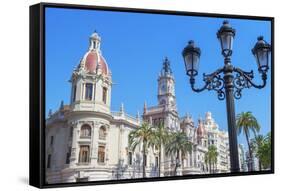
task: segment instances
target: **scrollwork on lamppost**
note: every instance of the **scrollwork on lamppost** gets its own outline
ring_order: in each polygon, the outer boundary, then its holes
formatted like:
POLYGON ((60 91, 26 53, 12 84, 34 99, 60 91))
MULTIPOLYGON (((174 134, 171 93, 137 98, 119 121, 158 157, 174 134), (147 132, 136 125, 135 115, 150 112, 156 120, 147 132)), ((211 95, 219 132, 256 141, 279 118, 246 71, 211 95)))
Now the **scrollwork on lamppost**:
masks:
POLYGON ((203 74, 203 79, 204 85, 200 88, 195 88, 195 78, 198 74, 199 62, 201 52, 200 48, 196 47, 193 40, 189 41, 187 46, 184 49, 182 53, 185 65, 186 73, 190 78, 191 89, 195 92, 201 92, 205 90, 217 92, 218 99, 222 100, 226 99, 229 140, 230 150, 231 172, 239 172, 239 164, 236 127, 235 122, 235 117, 234 98, 239 100, 242 96, 242 89, 253 87, 259 89, 266 87, 267 76, 267 72, 269 68, 269 57, 271 50, 271 45, 264 40, 262 36, 258 37, 257 42, 252 50, 253 55, 255 56, 262 82, 261 84, 257 84, 253 81, 254 77, 253 71, 248 72, 232 65, 231 60, 233 40, 235 36, 235 30, 230 26, 228 21, 224 21, 222 26, 217 33, 217 36, 221 44, 222 54, 224 58, 224 66, 209 74, 203 74))

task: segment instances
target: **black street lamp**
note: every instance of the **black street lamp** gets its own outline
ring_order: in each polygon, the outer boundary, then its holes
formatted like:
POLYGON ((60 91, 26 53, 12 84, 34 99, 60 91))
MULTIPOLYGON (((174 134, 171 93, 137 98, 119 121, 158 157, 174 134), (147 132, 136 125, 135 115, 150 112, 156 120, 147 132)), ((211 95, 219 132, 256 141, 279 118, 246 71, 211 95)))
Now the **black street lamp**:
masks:
POLYGON ((235 115, 234 98, 240 99, 242 95, 242 89, 253 87, 260 89, 265 87, 267 78, 267 72, 269 68, 269 58, 271 47, 262 37, 258 37, 258 41, 252 50, 258 65, 258 70, 261 75, 262 80, 262 84, 258 85, 253 82, 254 75, 253 71, 247 72, 237 67, 234 67, 231 63, 232 47, 235 34, 235 30, 230 25, 228 21, 224 21, 222 26, 217 33, 217 36, 219 40, 224 58, 224 66, 218 69, 214 72, 210 74, 203 74, 203 80, 205 84, 202 88, 195 88, 195 77, 198 73, 199 61, 201 53, 200 48, 196 47, 193 41, 189 41, 187 46, 184 49, 182 53, 185 63, 186 73, 190 78, 191 89, 196 92, 201 92, 204 90, 213 90, 217 92, 219 101, 226 99, 227 116, 228 126, 230 154, 231 172, 239 172, 239 161, 237 141, 237 137, 235 115))

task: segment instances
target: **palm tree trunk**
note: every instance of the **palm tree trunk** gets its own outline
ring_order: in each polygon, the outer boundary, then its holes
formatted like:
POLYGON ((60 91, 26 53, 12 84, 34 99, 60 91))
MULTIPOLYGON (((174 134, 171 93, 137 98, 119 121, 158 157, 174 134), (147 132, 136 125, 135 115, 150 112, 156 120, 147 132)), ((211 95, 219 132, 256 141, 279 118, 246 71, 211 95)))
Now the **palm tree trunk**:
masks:
POLYGON ((178 164, 179 158, 179 151, 177 151, 176 160, 176 162, 174 172, 174 176, 176 176, 178 164))
POLYGON ((252 152, 250 144, 249 137, 248 133, 246 132, 245 134, 248 146, 249 153, 250 163, 248 166, 249 166, 249 169, 247 170, 252 171, 253 169, 253 161, 251 160, 253 160, 252 156, 252 152))
POLYGON ((145 178, 146 177, 145 168, 147 158, 146 155, 145 146, 145 142, 143 142, 143 178, 145 178))

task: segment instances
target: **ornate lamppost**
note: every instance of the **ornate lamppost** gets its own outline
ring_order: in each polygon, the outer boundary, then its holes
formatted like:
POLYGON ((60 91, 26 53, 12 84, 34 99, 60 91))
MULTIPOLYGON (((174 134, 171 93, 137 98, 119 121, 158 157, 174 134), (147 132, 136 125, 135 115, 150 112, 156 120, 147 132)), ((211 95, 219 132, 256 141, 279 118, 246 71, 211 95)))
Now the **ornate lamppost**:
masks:
POLYGON ((205 90, 213 90, 217 92, 219 101, 226 99, 227 116, 228 126, 230 154, 231 172, 239 172, 239 162, 236 127, 235 115, 234 98, 240 99, 242 95, 242 89, 254 87, 260 89, 265 87, 266 85, 269 57, 271 50, 271 45, 264 40, 262 36, 259 37, 257 42, 252 50, 253 55, 255 56, 258 67, 258 70, 261 76, 262 84, 258 85, 253 82, 254 75, 253 71, 247 72, 237 67, 235 67, 231 64, 231 60, 233 40, 235 36, 235 30, 230 25, 228 21, 224 21, 222 27, 217 31, 217 38, 219 39, 224 59, 224 66, 218 69, 214 72, 210 74, 203 74, 204 87, 200 88, 195 88, 195 77, 198 73, 198 69, 201 52, 200 48, 196 47, 193 41, 189 41, 187 46, 184 49, 182 53, 185 63, 186 73, 190 78, 191 89, 196 92, 201 92, 205 90))

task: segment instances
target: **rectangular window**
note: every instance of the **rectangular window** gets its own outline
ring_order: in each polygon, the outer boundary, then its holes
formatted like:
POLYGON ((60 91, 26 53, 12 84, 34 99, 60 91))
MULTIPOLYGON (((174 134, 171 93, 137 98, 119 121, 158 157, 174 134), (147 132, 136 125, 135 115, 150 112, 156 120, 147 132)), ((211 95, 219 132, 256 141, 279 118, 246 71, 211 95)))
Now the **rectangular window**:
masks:
POLYGON ((74 130, 73 125, 71 128, 70 126, 70 130, 69 135, 71 139, 73 136, 73 128, 74 130))
POLYGON ((75 102, 76 100, 76 85, 74 85, 73 90, 73 97, 72 102, 75 102))
POLYGON ((52 146, 54 142, 54 136, 51 136, 50 141, 50 146, 52 146))
POLYGON ((159 159, 156 155, 155 160, 155 166, 158 167, 159 165, 159 159))
POLYGON ((89 161, 89 146, 87 145, 82 145, 84 146, 80 146, 79 159, 79 163, 88 163, 89 161))
POLYGON ((70 148, 69 146, 68 151, 66 155, 66 164, 69 164, 70 162, 71 150, 71 146, 70 148))
POLYGON ((93 88, 93 84, 89 83, 86 83, 85 98, 87 100, 92 100, 93 88))
POLYGON ((90 178, 86 177, 84 178, 76 178, 76 182, 88 182, 88 179, 90 178))
POLYGON ((102 96, 103 100, 103 104, 104 102, 106 105, 107 95, 107 88, 105 87, 103 87, 103 98, 102 96))
POLYGON ((147 165, 147 155, 144 155, 144 160, 143 158, 144 162, 146 168, 147 165))
POLYGON ((47 168, 50 168, 51 166, 51 154, 48 155, 47 164, 47 168))
POLYGON ((100 163, 104 163, 105 161, 105 146, 99 146, 98 149, 98 162, 100 163))
POLYGON ((132 165, 132 152, 129 152, 128 155, 128 165, 132 165))

